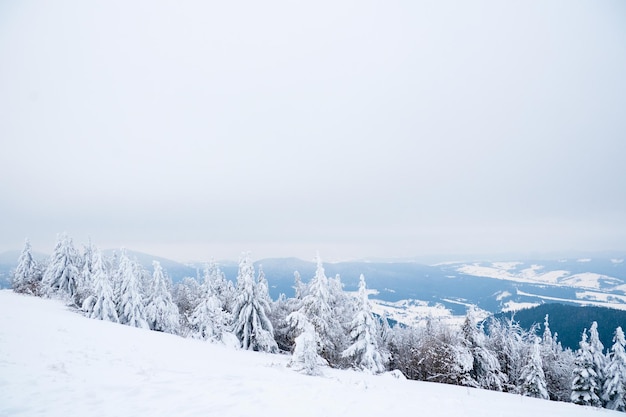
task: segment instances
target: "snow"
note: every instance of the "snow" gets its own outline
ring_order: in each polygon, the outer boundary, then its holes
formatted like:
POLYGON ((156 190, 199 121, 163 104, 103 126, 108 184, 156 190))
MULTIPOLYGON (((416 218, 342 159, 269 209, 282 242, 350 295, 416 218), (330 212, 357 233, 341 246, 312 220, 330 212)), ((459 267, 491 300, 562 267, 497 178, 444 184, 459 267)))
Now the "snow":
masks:
POLYGON ((360 372, 323 369, 324 376, 314 377, 301 374, 287 367, 289 356, 230 349, 224 346, 87 318, 68 310, 61 302, 20 295, 0 290, 0 416, 173 416, 248 416, 255 415, 288 416, 398 416, 418 413, 430 416, 502 417, 544 415, 570 417, 624 415, 616 412, 463 387, 411 381, 395 377, 391 373, 375 376, 360 372))
POLYGON ((513 270, 517 268, 517 266, 524 264, 521 262, 495 262, 491 264, 493 265, 493 267, 504 270, 513 270))
POLYGON ((387 317, 403 324, 414 326, 419 326, 424 324, 426 319, 433 318, 446 323, 451 322, 458 323, 463 317, 454 316, 451 311, 441 304, 437 304, 431 307, 427 301, 410 299, 393 302, 385 301, 378 299, 371 299, 372 311, 376 314, 382 317, 387 317))
POLYGON ((565 278, 560 282, 566 285, 579 288, 601 289, 601 283, 612 285, 619 285, 622 281, 616 278, 610 277, 605 275, 594 273, 580 273, 565 278))
POLYGON ((503 299, 511 297, 512 295, 513 294, 508 291, 502 291, 497 294, 496 299, 498 301, 502 301, 503 299))
POLYGON ((605 303, 622 303, 626 304, 626 296, 621 295, 590 291, 583 291, 581 292, 576 292, 576 298, 583 300, 597 301, 605 303))
POLYGON ((530 308, 535 307, 541 304, 542 303, 524 302, 523 302, 508 301, 503 304, 501 311, 504 312, 517 311, 530 308))
POLYGON ((545 266, 534 264, 527 268, 520 270, 514 269, 522 263, 516 262, 501 262, 499 263, 492 263, 488 266, 482 265, 478 263, 462 265, 456 271, 469 275, 526 283, 555 285, 589 289, 600 289, 604 287, 612 286, 614 287, 606 290, 617 291, 621 290, 622 279, 609 276, 590 272, 572 274, 568 271, 562 270, 543 271, 545 266))
MULTIPOLYGON (((582 293, 577 293, 578 300, 555 297, 539 295, 526 292, 519 290, 518 289, 517 294, 521 296, 534 297, 544 300, 546 300, 564 303, 574 303, 585 306, 595 306, 612 308, 622 310, 626 310, 626 304, 618 302, 606 302, 590 301, 586 299, 580 299, 583 293, 584 294, 588 295, 592 293, 588 292, 582 293)), ((607 294, 610 297, 607 297, 607 301, 610 300, 611 295, 607 294)))
POLYGON ((569 271, 558 270, 541 273, 543 266, 537 265, 531 265, 530 267, 517 272, 512 269, 521 263, 509 262, 507 263, 493 263, 489 266, 480 265, 476 263, 463 265, 457 269, 458 272, 468 275, 526 283, 535 283, 558 284, 560 279, 569 275, 569 271))

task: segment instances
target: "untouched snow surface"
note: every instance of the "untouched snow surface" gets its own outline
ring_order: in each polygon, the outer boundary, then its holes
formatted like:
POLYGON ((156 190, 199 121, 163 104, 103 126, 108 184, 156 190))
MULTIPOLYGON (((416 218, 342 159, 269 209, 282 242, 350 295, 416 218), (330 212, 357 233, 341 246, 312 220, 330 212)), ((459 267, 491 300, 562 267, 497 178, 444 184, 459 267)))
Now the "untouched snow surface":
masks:
POLYGON ((70 311, 61 302, 19 295, 6 290, 0 292, 0 416, 224 416, 403 416, 407 415, 493 417, 516 416, 576 416, 622 415, 615 412, 468 388, 395 379, 392 375, 372 376, 357 372, 325 369, 322 378, 300 375, 287 367, 288 356, 241 351, 175 336, 89 319, 70 311))

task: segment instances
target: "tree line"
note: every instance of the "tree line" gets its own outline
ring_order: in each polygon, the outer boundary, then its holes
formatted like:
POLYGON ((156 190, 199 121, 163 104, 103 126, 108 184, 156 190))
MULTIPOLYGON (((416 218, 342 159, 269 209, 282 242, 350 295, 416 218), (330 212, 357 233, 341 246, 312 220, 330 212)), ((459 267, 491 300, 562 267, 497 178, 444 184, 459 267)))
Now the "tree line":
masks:
POLYGON ((45 297, 59 297, 90 318, 236 346, 243 349, 291 355, 289 366, 298 371, 313 375, 322 373, 324 367, 353 368, 374 374, 397 369, 408 379, 445 383, 513 393, 534 397, 626 411, 626 359, 624 334, 620 326, 615 331, 612 347, 606 351, 599 339, 596 322, 583 332, 578 350, 564 349, 551 331, 547 315, 540 335, 540 325, 524 331, 512 318, 479 322, 474 308, 469 308, 461 326, 450 326, 433 319, 426 320, 423 326, 390 325, 387 318, 373 314, 364 275, 360 277, 358 294, 344 292, 340 276, 328 278, 318 255, 315 274, 307 283, 303 282, 298 272, 294 272, 294 296, 289 298, 284 293, 276 300, 270 299, 268 282, 261 267, 256 271, 248 253, 240 258, 236 283, 229 282, 214 261, 207 264, 200 279, 187 277, 174 287, 159 262, 154 261, 152 273, 148 272, 123 250, 106 258, 91 242, 78 252, 68 234, 60 234, 49 261, 39 265, 32 257, 30 244, 27 240, 12 276, 12 285, 15 292, 45 297))

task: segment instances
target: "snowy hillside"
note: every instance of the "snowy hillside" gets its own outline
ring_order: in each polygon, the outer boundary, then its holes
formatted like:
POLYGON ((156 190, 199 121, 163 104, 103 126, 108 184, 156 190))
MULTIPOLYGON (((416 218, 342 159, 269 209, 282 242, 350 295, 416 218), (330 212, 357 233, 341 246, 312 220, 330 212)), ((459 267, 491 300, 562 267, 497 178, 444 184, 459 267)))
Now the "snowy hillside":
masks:
POLYGON ((370 416, 415 414, 433 416, 473 416, 477 417, 545 415, 574 417, 578 416, 621 415, 615 412, 476 389, 397 379, 390 375, 372 376, 356 372, 326 369, 321 377, 304 376, 286 367, 288 357, 232 349, 195 340, 89 319, 69 310, 60 302, 15 294, 5 289, 0 292, 0 416, 229 416, 370 416))

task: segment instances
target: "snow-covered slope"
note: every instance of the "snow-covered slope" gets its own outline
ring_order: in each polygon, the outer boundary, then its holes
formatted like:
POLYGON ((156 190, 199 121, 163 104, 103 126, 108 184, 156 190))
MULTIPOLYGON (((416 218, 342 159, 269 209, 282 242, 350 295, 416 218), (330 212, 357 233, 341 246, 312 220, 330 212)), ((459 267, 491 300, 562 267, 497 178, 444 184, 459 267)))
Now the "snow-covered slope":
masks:
POLYGON ((622 415, 614 412, 481 390, 396 379, 390 375, 373 376, 351 371, 325 370, 323 377, 312 377, 299 374, 286 367, 289 357, 236 350, 199 341, 88 319, 70 311, 58 301, 23 296, 0 290, 0 416, 204 416, 396 416, 405 415, 493 417, 541 415, 577 417, 575 416, 622 415))

